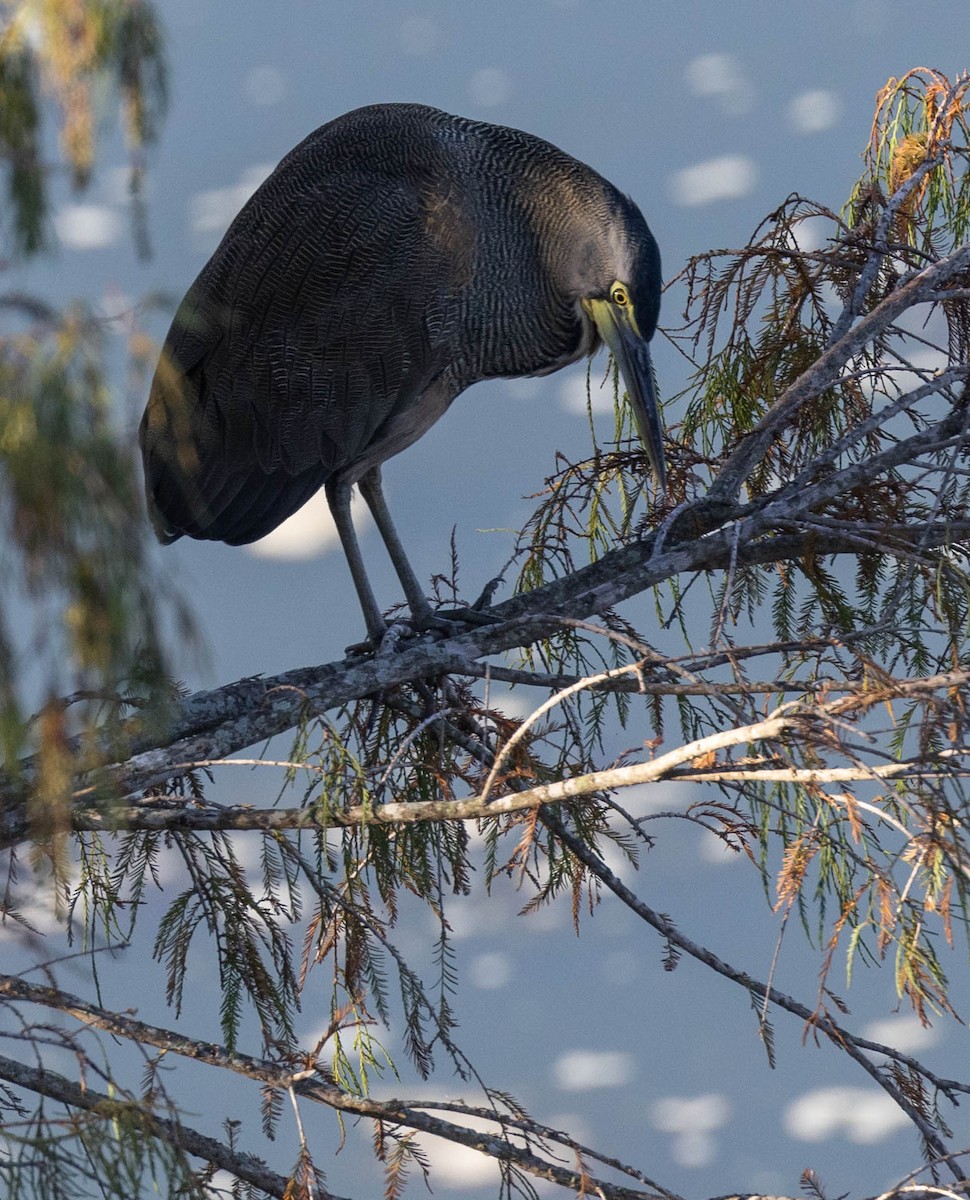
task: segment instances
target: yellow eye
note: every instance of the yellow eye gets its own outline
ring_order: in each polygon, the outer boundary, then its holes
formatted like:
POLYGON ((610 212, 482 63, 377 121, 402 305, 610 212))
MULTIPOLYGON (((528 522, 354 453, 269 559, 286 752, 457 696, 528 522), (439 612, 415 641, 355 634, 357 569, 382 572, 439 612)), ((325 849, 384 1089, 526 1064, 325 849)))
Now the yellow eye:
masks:
POLYGON ((621 307, 626 306, 629 302, 629 295, 626 288, 621 283, 614 283, 610 292, 610 300, 616 305, 621 307))

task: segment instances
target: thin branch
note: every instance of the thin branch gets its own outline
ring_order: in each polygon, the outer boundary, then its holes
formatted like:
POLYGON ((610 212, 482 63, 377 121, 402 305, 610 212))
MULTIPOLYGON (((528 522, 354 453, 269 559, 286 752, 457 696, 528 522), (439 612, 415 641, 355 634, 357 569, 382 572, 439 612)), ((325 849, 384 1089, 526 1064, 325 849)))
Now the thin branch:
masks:
MULTIPOLYGON (((970 765, 949 764, 950 757, 970 760, 970 751, 943 750, 931 759, 910 759, 884 765, 822 768, 761 767, 681 768, 659 773, 653 761, 571 777, 560 784, 541 785, 500 797, 478 795, 460 800, 389 802, 376 806, 355 805, 321 811, 314 807, 260 809, 249 806, 221 805, 170 798, 109 808, 85 807, 77 808, 71 822, 74 831, 275 831, 450 821, 478 820, 531 810, 546 804, 566 804, 604 791, 653 783, 790 783, 806 786, 899 779, 924 780, 970 778, 970 765)), ((182 770, 239 765, 239 760, 231 759, 182 764, 182 770)), ((284 766, 312 770, 308 765, 243 760, 246 765, 284 766)))
POLYGON ((742 440, 720 471, 709 492, 710 499, 730 500, 735 496, 754 465, 763 457, 777 431, 791 421, 802 404, 819 395, 835 384, 845 363, 913 306, 932 300, 938 288, 970 265, 970 246, 966 246, 910 277, 824 351, 808 370, 796 379, 762 419, 742 440))
MULTIPOLYGON (((731 966, 710 951, 687 938, 669 919, 650 908, 615 875, 592 849, 566 829, 552 809, 544 809, 539 812, 543 822, 610 892, 667 940, 717 973, 742 986, 757 998, 768 997, 773 1004, 805 1020, 808 1026, 822 1033, 853 1058, 891 1097, 918 1129, 925 1142, 943 1161, 946 1157, 946 1149, 936 1131, 912 1102, 863 1051, 874 1051, 909 1066, 946 1093, 970 1092, 970 1086, 937 1078, 918 1062, 892 1049, 853 1035, 829 1016, 810 1009, 786 994, 731 966)), ((965 1178, 959 1166, 949 1163, 950 1168, 959 1181, 965 1178)))
POLYGON ((47 1068, 34 1068, 0 1055, 0 1077, 12 1084, 72 1107, 92 1112, 105 1119, 137 1122, 148 1134, 231 1173, 239 1179, 283 1200, 287 1190, 287 1180, 269 1169, 255 1155, 235 1152, 224 1144, 194 1130, 182 1121, 158 1116, 136 1102, 116 1099, 75 1083, 47 1068))
POLYGON ((878 275, 889 249, 887 242, 897 214, 907 200, 920 186, 929 173, 944 160, 945 155, 941 152, 928 159, 917 168, 909 179, 893 193, 880 217, 872 238, 873 248, 849 301, 834 324, 829 340, 829 346, 837 344, 848 332, 853 322, 861 312, 878 275))
MULTIPOLYGON (((515 1131, 553 1141, 559 1140, 557 1132, 525 1119, 495 1112, 491 1117, 503 1132, 478 1131, 430 1116, 422 1110, 430 1106, 428 1101, 377 1100, 349 1093, 331 1083, 321 1069, 300 1069, 228 1050, 221 1046, 188 1038, 178 1033, 98 1008, 75 996, 50 987, 29 984, 12 976, 0 976, 0 995, 49 1007, 70 1015, 78 1021, 121 1038, 221 1068, 285 1092, 290 1092, 334 1109, 432 1134, 471 1148, 498 1160, 508 1162, 525 1172, 576 1191, 583 1185, 580 1172, 565 1169, 508 1140, 505 1131, 515 1131)), ((650 1192, 637 1191, 586 1176, 586 1186, 600 1191, 605 1200, 681 1200, 675 1194, 659 1188, 650 1192)), ((0 1059, 0 1076, 6 1060, 0 1059)), ((283 1195, 267 1187, 272 1195, 283 1195)))

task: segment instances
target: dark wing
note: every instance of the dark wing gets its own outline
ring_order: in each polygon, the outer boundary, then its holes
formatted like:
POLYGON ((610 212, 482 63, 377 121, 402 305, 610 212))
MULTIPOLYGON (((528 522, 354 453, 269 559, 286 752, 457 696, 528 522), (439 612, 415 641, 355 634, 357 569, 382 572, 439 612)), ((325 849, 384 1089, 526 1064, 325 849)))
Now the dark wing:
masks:
POLYGON ((289 155, 243 209, 177 311, 154 381, 140 433, 150 513, 160 538, 169 542, 184 534, 241 544, 265 535, 300 507, 336 470, 353 463, 391 412, 411 402, 443 368, 443 292, 447 291, 448 268, 434 239, 428 237, 421 169, 391 144, 400 161, 387 163, 379 146, 328 147, 325 127, 289 155))

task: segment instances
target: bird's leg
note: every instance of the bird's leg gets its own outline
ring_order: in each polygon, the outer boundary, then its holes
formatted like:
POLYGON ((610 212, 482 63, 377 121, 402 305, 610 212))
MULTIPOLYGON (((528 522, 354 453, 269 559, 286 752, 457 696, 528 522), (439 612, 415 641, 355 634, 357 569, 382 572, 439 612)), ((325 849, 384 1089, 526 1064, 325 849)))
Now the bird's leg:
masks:
POLYGON ((359 481, 360 490, 372 513, 404 590, 407 601, 416 625, 425 628, 437 628, 447 633, 453 630, 456 624, 489 624, 498 619, 478 610, 487 606, 502 577, 492 581, 473 606, 450 610, 433 611, 410 564, 394 526, 382 489, 380 467, 376 466, 367 472, 359 481))
POLYGON ((368 636, 375 644, 379 643, 386 630, 386 624, 369 583, 351 515, 351 485, 338 478, 325 484, 325 491, 334 522, 347 560, 365 620, 368 636))
POLYGON ((360 491, 372 514, 404 591, 407 602, 417 625, 432 628, 436 623, 435 615, 410 564, 393 523, 382 489, 380 466, 374 466, 359 479, 360 491))

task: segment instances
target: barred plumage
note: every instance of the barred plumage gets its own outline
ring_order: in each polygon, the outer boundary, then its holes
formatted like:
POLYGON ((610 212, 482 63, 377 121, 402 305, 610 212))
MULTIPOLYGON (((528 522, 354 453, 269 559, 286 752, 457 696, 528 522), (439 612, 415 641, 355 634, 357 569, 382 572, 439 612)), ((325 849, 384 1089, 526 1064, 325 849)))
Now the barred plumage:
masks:
POLYGON ((393 104, 355 110, 319 128, 291 151, 245 205, 178 308, 163 351, 140 432, 150 515, 163 543, 184 535, 241 544, 263 537, 325 485, 372 637, 381 633, 382 619, 364 572, 349 513, 350 488, 357 482, 372 509, 418 622, 431 613, 391 523, 380 487, 380 464, 422 435, 460 392, 481 378, 549 373, 594 350, 604 338, 618 357, 658 480, 663 483, 662 439, 647 349, 659 311, 660 265, 656 244, 638 208, 592 169, 528 133, 456 117, 421 105, 393 104))

